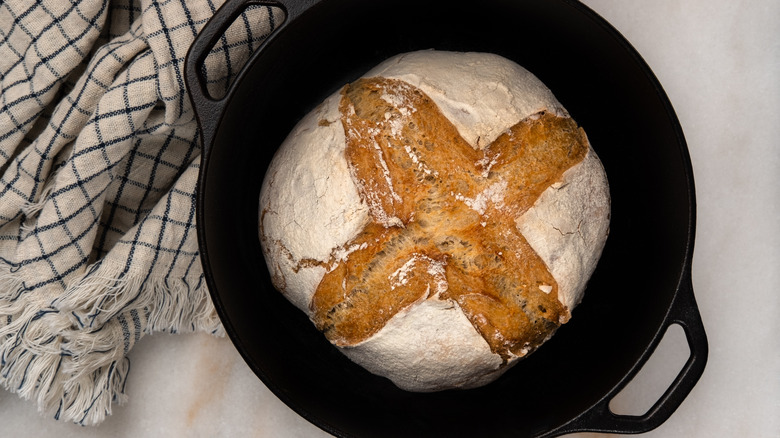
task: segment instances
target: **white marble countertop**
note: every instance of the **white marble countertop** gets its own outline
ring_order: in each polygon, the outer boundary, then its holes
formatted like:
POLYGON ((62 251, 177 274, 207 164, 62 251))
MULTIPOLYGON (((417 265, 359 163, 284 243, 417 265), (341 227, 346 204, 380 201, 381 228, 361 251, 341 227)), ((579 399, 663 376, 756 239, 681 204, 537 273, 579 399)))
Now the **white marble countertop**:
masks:
MULTIPOLYGON (((645 437, 776 437, 780 428, 780 204, 780 27, 780 2, 773 0, 734 1, 724 0, 584 0, 587 4, 612 23, 639 51, 661 81, 681 121, 690 150, 696 181, 698 210, 696 246, 693 267, 694 288, 710 342, 709 362, 701 381, 670 420, 645 437)), ((19 437, 322 437, 329 436, 294 413, 265 388, 244 363, 228 340, 204 335, 146 336, 131 353, 132 368, 127 384, 128 403, 115 407, 113 415, 100 426, 87 428, 59 422, 38 414, 33 404, 0 390, 0 435, 19 437)), ((665 387, 687 356, 681 330, 671 333, 637 379, 637 390, 614 401, 615 410, 641 409, 643 399, 637 396, 665 387)), ((592 438, 601 434, 580 434, 592 438)))

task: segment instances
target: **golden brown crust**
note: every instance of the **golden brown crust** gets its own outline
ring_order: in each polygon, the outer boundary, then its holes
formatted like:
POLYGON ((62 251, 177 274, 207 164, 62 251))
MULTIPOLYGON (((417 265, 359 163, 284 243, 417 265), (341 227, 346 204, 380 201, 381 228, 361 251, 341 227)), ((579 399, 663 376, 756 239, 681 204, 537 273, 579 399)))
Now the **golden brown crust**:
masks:
POLYGON ((565 171, 583 159, 588 149, 585 135, 572 120, 541 112, 518 123, 482 150, 473 149, 423 91, 402 81, 382 78, 361 79, 343 88, 340 109, 347 142, 345 154, 362 199, 368 204, 372 220, 356 238, 344 246, 352 250, 344 260, 332 260, 312 299, 313 321, 334 344, 354 345, 380 330, 396 313, 419 300, 435 297, 454 300, 494 351, 506 359, 510 354, 523 355, 539 346, 570 315, 558 300, 557 283, 541 259, 514 226, 515 218, 531 207, 544 190, 560 179, 565 171))

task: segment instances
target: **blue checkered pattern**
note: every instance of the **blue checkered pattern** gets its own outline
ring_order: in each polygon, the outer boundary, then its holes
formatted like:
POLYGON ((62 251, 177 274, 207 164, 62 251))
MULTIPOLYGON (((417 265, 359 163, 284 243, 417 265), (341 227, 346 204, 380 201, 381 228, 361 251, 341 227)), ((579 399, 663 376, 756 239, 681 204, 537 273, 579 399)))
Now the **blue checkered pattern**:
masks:
MULTIPOLYGON (((204 284, 195 235, 195 189, 200 157, 198 131, 182 77, 184 59, 192 40, 222 2, 218 0, 39 0, 7 0, 0 3, 0 382, 8 389, 36 401, 41 410, 51 412, 55 417, 83 424, 97 424, 110 414, 112 402, 121 401, 129 366, 126 354, 145 333, 204 331, 217 334, 223 332, 204 284)), ((256 5, 246 10, 230 27, 205 60, 203 71, 211 95, 221 96, 250 55, 285 17, 279 9, 256 5)))

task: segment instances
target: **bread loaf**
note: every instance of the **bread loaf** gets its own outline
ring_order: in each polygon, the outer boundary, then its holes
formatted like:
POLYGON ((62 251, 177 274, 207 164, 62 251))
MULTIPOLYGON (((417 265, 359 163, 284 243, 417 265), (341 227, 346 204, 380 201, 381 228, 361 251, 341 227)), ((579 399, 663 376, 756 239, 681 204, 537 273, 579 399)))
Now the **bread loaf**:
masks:
POLYGON ((493 54, 422 51, 394 56, 326 99, 296 126, 280 148, 267 171, 260 197, 259 234, 274 286, 307 315, 326 337, 352 360, 406 390, 427 391, 481 386, 495 379, 519 359, 533 352, 570 318, 597 263, 608 234, 610 204, 606 174, 586 136, 551 93, 534 75, 512 62, 493 54))

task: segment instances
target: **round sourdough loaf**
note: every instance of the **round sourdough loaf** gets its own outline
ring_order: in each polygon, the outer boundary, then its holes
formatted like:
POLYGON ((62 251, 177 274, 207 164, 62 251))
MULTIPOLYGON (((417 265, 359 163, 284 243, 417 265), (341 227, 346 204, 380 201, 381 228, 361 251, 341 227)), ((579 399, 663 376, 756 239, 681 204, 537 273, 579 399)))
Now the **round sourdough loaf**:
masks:
POLYGON ((279 149, 266 174, 260 197, 259 234, 274 286, 307 315, 326 337, 353 361, 407 390, 424 391, 474 387, 489 383, 552 336, 582 298, 586 283, 596 266, 608 234, 610 203, 606 173, 584 134, 552 94, 534 75, 512 62, 494 54, 429 51, 402 54, 385 61, 326 100, 299 122, 279 149))

